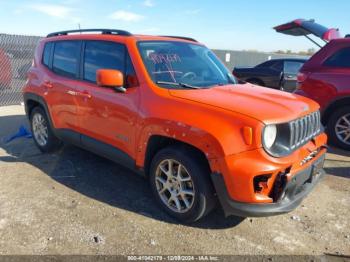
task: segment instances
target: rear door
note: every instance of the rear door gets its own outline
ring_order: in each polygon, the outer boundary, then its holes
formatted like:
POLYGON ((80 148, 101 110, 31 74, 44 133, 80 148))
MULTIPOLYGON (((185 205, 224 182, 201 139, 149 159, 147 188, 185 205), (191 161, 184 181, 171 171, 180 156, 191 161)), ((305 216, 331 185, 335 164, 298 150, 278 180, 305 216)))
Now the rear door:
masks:
POLYGON ((327 42, 333 39, 341 38, 341 36, 339 30, 335 28, 329 28, 324 26, 317 23, 313 20, 298 19, 275 27, 274 28, 277 32, 293 36, 305 36, 310 39, 308 36, 313 35, 321 39, 326 42, 327 42))
POLYGON ((286 60, 285 62, 284 60, 283 79, 283 90, 287 91, 288 92, 292 92, 296 89, 297 85, 297 75, 304 63, 300 61, 286 60))
POLYGON ((50 108, 49 108, 56 128, 61 129, 61 131, 70 130, 76 131, 78 127, 77 119, 78 109, 77 105, 78 101, 78 96, 77 87, 79 84, 78 78, 79 68, 79 61, 82 41, 68 40, 63 41, 58 41, 51 43, 46 43, 44 50, 43 64, 49 69, 44 77, 42 86, 46 92, 46 99, 50 108), (49 60, 47 60, 47 53, 52 53, 49 60))
POLYGON ((340 45, 333 45, 332 53, 324 60, 321 67, 319 67, 311 73, 306 82, 302 87, 303 91, 307 93, 309 97, 315 100, 324 108, 334 99, 338 96, 349 96, 350 70, 350 44, 345 42, 340 45))
POLYGON ((283 70, 283 60, 272 60, 261 64, 256 67, 258 69, 257 72, 259 72, 258 76, 265 84, 268 87, 279 89, 280 87, 281 74, 283 70))

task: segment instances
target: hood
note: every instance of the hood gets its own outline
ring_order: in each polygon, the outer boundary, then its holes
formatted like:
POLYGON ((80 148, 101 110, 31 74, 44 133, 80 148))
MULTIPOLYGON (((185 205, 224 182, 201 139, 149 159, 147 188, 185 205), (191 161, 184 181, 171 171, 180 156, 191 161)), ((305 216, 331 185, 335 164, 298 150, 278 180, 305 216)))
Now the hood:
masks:
POLYGON ((175 97, 192 101, 229 111, 245 115, 260 121, 266 124, 287 122, 317 110, 319 107, 316 102, 304 97, 298 95, 249 84, 236 84, 238 85, 219 86, 207 89, 189 90, 169 90, 170 95, 175 97))

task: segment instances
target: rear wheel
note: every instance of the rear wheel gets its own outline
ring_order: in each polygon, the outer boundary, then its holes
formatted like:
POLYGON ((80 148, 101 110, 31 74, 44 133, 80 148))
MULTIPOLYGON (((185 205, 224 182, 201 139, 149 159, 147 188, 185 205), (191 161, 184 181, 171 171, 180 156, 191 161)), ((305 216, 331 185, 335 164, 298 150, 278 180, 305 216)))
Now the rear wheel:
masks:
POLYGON ((327 125, 327 128, 329 136, 330 142, 334 145, 346 150, 350 150, 350 107, 348 106, 349 107, 344 107, 337 110, 331 115, 327 125))
POLYGON ((171 216, 182 222, 190 223, 198 220, 210 212, 215 206, 215 201, 213 188, 210 179, 210 171, 204 161, 201 161, 192 150, 176 146, 173 146, 160 150, 152 160, 149 178, 152 190, 155 197, 160 206, 171 216))
POLYGON ((62 146, 62 142, 56 137, 55 136, 52 131, 45 112, 41 107, 35 107, 32 111, 31 113, 30 120, 31 127, 33 135, 34 141, 38 148, 43 152, 52 152, 57 150, 62 146))

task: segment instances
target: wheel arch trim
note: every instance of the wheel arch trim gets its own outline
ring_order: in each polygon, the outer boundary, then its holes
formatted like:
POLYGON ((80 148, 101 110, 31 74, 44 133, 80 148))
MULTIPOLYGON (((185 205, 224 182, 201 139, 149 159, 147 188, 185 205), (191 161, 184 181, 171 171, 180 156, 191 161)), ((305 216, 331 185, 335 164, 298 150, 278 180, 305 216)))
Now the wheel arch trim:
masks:
POLYGON ((25 109, 26 114, 29 120, 32 108, 29 108, 29 101, 33 101, 39 104, 44 110, 48 119, 50 126, 53 132, 55 133, 55 130, 50 112, 46 102, 45 101, 43 97, 34 93, 30 93, 28 92, 23 94, 25 109))
POLYGON ((138 142, 136 150, 136 162, 138 166, 141 166, 147 169, 147 161, 151 160, 148 158, 147 153, 152 142, 152 139, 158 138, 162 139, 162 138, 187 145, 193 148, 202 153, 209 164, 212 170, 219 170, 219 167, 215 165, 217 159, 223 156, 224 152, 219 141, 214 137, 206 132, 202 130, 189 128, 184 125, 179 125, 175 123, 171 124, 168 120, 166 123, 155 125, 150 125, 146 127, 140 132, 138 142))
POLYGON ((329 120, 330 117, 334 111, 335 108, 339 106, 350 106, 350 95, 345 96, 339 97, 338 97, 330 102, 325 108, 326 109, 322 110, 322 121, 325 126, 329 120))

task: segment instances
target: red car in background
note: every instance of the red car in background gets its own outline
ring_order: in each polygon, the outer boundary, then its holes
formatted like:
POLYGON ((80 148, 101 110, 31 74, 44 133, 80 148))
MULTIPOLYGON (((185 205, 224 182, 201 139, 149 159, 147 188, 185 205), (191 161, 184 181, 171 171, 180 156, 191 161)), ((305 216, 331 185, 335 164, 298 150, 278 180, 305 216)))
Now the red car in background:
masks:
POLYGON ((274 28, 277 32, 295 36, 305 36, 316 44, 315 40, 310 39, 310 35, 315 35, 327 43, 303 65, 298 75, 298 87, 295 93, 311 98, 320 104, 322 113, 322 122, 326 127, 330 142, 335 145, 346 150, 350 150, 350 37, 341 38, 338 30, 333 28, 329 29, 316 23, 312 20, 305 20, 299 19, 294 21, 274 28))
POLYGON ((0 51, 0 90, 6 88, 10 88, 10 85, 12 80, 12 76, 11 63, 9 58, 6 54, 1 48, 0 51))

